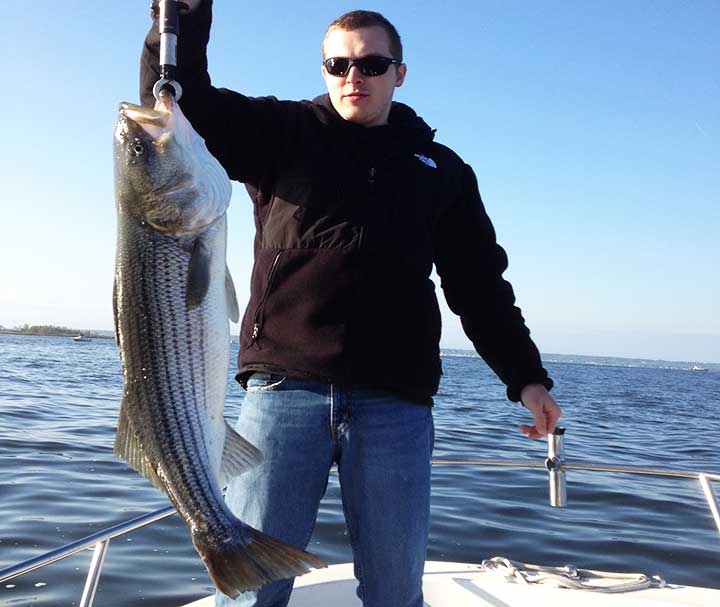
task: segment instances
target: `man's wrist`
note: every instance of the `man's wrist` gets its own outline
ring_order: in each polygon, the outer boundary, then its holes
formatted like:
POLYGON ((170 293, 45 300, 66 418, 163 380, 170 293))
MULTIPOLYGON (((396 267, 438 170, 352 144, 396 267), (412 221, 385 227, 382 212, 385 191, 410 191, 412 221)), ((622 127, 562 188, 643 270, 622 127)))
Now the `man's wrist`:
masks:
POLYGON ((539 391, 541 396, 543 396, 549 393, 548 389, 546 387, 543 383, 534 382, 525 385, 520 391, 520 399, 522 404, 525 405, 524 401, 530 396, 531 396, 533 392, 537 393, 539 391))

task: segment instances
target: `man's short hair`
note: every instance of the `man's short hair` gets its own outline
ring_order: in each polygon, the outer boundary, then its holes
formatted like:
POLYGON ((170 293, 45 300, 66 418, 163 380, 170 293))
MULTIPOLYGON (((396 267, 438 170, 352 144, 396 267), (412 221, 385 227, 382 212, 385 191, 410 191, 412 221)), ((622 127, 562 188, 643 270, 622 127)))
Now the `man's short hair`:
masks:
POLYGON ((388 35, 390 46, 390 52, 393 58, 401 62, 403 53, 401 39, 396 29, 384 16, 377 12, 361 10, 355 10, 344 14, 336 19, 328 26, 322 46, 323 59, 325 59, 324 44, 332 30, 338 29, 349 31, 353 31, 361 28, 372 27, 380 27, 384 29, 388 35))

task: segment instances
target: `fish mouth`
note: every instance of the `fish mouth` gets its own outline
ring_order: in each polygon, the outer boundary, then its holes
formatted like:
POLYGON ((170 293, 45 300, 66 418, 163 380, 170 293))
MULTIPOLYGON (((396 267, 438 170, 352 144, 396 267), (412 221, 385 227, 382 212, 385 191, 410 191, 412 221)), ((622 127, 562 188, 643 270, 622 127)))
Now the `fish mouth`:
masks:
POLYGON ((133 124, 137 125, 147 132, 152 139, 157 140, 166 132, 171 128, 172 110, 172 100, 169 107, 164 102, 158 102, 154 108, 138 105, 128 102, 121 103, 119 107, 119 113, 122 121, 129 125, 133 124))
POLYGON ((170 117, 170 112, 166 111, 159 111, 158 109, 141 106, 127 102, 122 102, 119 107, 119 111, 122 116, 139 124, 146 124, 165 127, 170 117))
POLYGON ((156 126, 167 126, 177 103, 172 95, 163 92, 153 108, 139 105, 129 102, 124 102, 120 103, 119 110, 120 114, 140 124, 146 124, 156 126))

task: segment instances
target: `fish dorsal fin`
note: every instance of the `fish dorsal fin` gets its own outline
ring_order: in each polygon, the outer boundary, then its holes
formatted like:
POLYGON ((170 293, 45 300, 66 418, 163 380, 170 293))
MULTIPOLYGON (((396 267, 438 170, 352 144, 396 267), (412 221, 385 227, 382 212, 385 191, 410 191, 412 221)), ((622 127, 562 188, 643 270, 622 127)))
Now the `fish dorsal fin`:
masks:
POLYGON ((166 489, 155 468, 147 457, 140 442, 139 436, 134 427, 128 412, 129 407, 125 404, 129 398, 127 394, 123 397, 114 446, 114 452, 116 456, 123 459, 142 476, 149 480, 153 485, 165 493, 167 493, 166 489))
POLYGON ((226 421, 226 434, 223 452, 220 475, 220 486, 226 486, 230 480, 262 462, 263 458, 262 453, 254 446, 236 432, 226 421))
POLYGON ((186 301, 188 308, 194 308, 200 305, 204 299, 208 291, 210 282, 210 266, 211 256, 209 248, 202 238, 198 238, 195 243, 190 259, 188 269, 186 297, 186 301))
POLYGON ((239 322, 240 312, 235 289, 232 277, 229 270, 226 265, 225 282, 225 293, 229 319, 234 323, 239 322))

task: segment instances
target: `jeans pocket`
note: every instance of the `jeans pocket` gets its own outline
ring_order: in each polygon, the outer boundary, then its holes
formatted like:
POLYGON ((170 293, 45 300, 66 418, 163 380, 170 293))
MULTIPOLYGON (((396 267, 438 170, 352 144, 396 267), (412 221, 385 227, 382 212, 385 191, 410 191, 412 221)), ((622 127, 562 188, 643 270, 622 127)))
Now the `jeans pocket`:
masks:
POLYGON ((256 392, 271 391, 277 389, 286 380, 286 376, 279 375, 261 372, 256 372, 248 378, 246 385, 246 392, 256 392))

